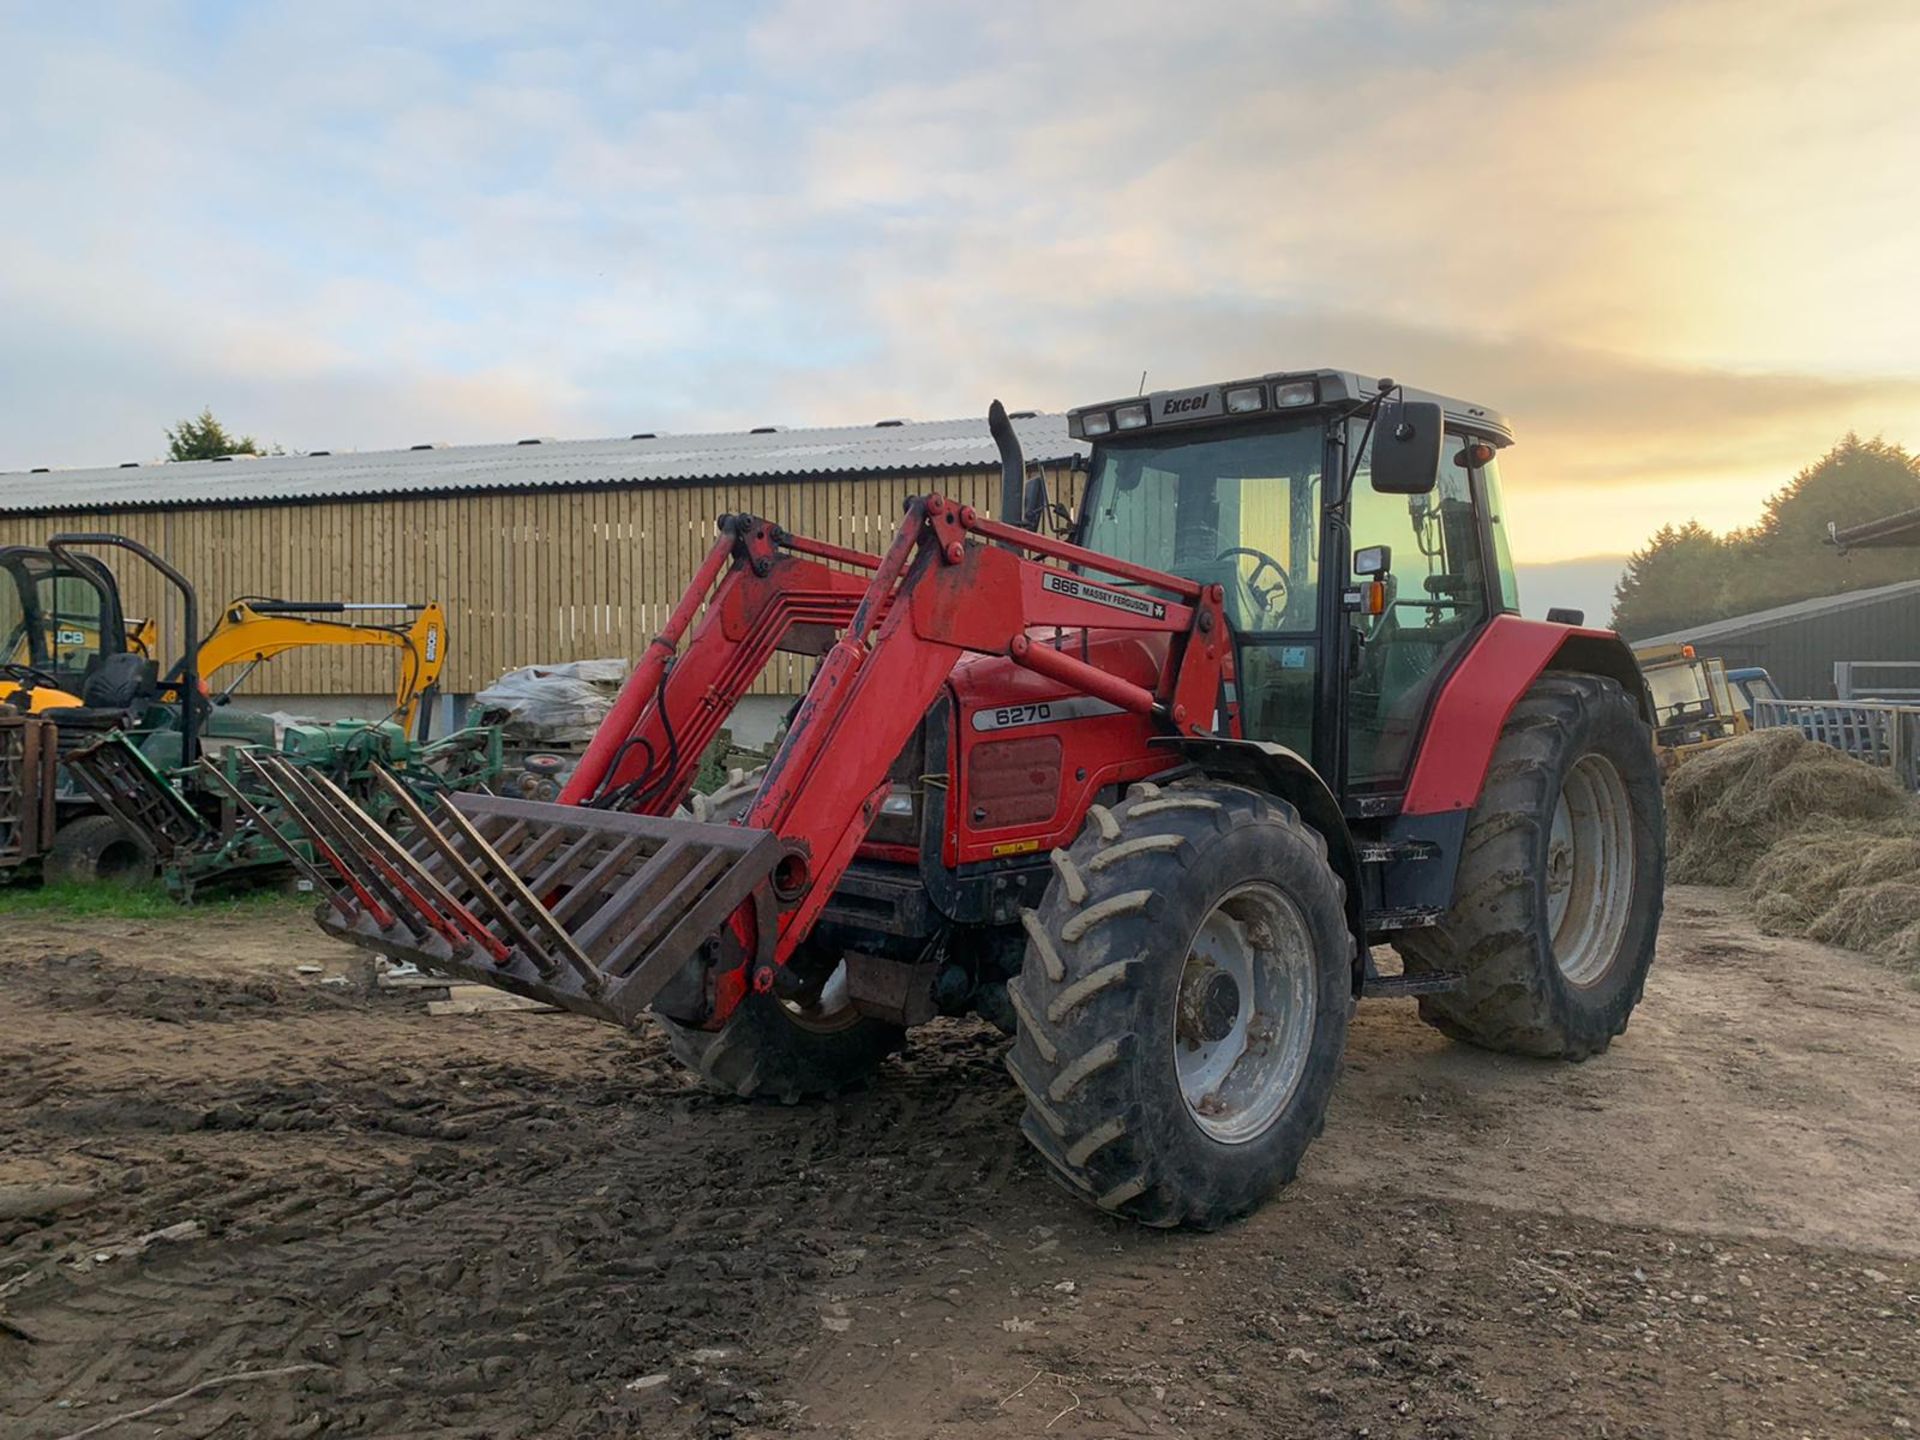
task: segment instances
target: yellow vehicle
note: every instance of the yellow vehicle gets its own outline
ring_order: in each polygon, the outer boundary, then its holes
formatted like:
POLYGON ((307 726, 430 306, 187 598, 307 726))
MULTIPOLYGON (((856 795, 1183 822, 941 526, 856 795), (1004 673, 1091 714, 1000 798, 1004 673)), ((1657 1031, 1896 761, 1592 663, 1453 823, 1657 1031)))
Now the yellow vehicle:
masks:
POLYGON ((1692 756, 1750 731, 1751 727, 1746 709, 1740 704, 1724 664, 1718 657, 1699 657, 1690 643, 1636 648, 1635 653, 1654 704, 1654 738, 1663 771, 1668 771, 1692 756))
POLYGON ((441 605, 432 602, 408 605, 341 602, 297 602, 250 597, 232 601, 200 648, 200 675, 212 686, 217 672, 237 664, 245 667, 221 689, 213 689, 214 703, 223 703, 262 663, 288 651, 319 646, 392 647, 400 652, 391 718, 407 735, 415 735, 423 696, 433 687, 444 665, 445 616, 441 605), (360 620, 315 618, 369 613, 413 613, 414 619, 406 625, 360 620))
MULTIPOLYGON (((160 556, 126 536, 58 535, 45 547, 0 546, 0 881, 43 873, 60 879, 141 879, 154 873, 155 857, 193 841, 212 823, 172 786, 198 784, 196 765, 248 748, 278 749, 284 741, 272 717, 227 702, 260 665, 290 651, 315 647, 379 647, 396 652, 393 710, 375 720, 287 728, 284 744, 306 757, 325 754, 344 776, 366 754, 416 758, 445 753, 457 784, 497 766, 497 744, 424 744, 422 706, 445 664, 445 617, 441 606, 240 598, 227 604, 203 639, 194 586, 160 556), (157 572, 179 595, 178 632, 188 638, 177 661, 163 668, 157 622, 125 617, 116 574, 81 546, 125 549, 157 572), (133 776, 114 804, 87 775, 113 760, 133 776)), ((233 816, 220 818, 218 840, 232 839, 233 816)), ((219 870, 236 851, 215 852, 207 868, 219 870)))
MULTIPOLYGON (((118 653, 157 660, 158 626, 154 620, 122 618, 118 586, 110 570, 89 557, 70 552, 64 561, 38 547, 0 547, 0 656, 0 705, 35 714, 84 707, 88 676, 100 672, 106 658, 118 653), (118 630, 120 642, 103 644, 101 636, 118 630), (24 704, 13 697, 25 690, 24 704)), ((399 653, 391 718, 409 735, 416 735, 422 697, 434 686, 445 663, 445 614, 438 603, 388 604, 329 601, 301 602, 245 596, 229 603, 199 647, 196 669, 215 705, 224 704, 261 664, 289 651, 320 646, 392 648, 399 653), (236 665, 244 667, 220 689, 211 689, 218 673, 236 665), (370 618, 375 614, 412 616, 408 623, 390 623, 370 618)), ((157 679, 155 699, 175 699, 176 673, 157 679)))

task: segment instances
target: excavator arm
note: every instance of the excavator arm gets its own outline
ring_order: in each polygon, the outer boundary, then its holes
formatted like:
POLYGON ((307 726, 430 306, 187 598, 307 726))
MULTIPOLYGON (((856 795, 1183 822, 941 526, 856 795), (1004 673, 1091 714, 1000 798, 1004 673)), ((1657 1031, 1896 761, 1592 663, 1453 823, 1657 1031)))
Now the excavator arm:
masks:
POLYGON ((445 663, 445 613, 438 603, 405 606, 324 602, 308 603, 245 598, 229 604, 199 650, 199 670, 210 681, 221 669, 240 664, 247 668, 214 694, 229 694, 257 666, 288 651, 316 647, 382 647, 399 651, 392 716, 407 734, 414 734, 422 696, 435 684, 445 663), (414 612, 411 623, 403 626, 316 616, 374 612, 390 613, 401 610, 414 612))
POLYGON ((672 1013, 719 1026, 750 989, 771 989, 821 913, 878 811, 890 768, 957 661, 967 654, 998 655, 1119 708, 1152 717, 1171 735, 1207 735, 1232 659, 1221 590, 993 521, 935 494, 911 501, 887 551, 879 557, 796 536, 754 517, 723 516, 719 536, 661 632, 650 644, 557 805, 478 795, 445 796, 433 817, 388 786, 413 826, 406 843, 328 783, 268 756, 254 761, 336 878, 318 917, 325 928, 364 946, 625 1024, 670 991, 672 1013), (675 813, 687 797, 701 751, 776 649, 819 655, 822 662, 749 812, 737 826, 702 823, 675 813), (1098 669, 1080 656, 1079 637, 1091 627, 1166 636, 1163 671, 1149 687, 1098 669))

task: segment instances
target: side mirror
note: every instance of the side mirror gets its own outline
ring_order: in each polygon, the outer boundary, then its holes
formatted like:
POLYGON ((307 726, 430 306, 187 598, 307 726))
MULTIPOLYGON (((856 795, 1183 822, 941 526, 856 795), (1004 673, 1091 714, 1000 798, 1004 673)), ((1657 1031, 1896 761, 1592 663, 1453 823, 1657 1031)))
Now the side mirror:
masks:
POLYGON ((1023 528, 1037 532, 1051 509, 1048 487, 1044 471, 1035 465, 1026 476, 1023 497, 1022 513, 1017 523, 1023 528))
POLYGON ((1371 444, 1371 482, 1374 490, 1384 494, 1421 495, 1430 493, 1438 482, 1444 425, 1441 407, 1436 402, 1380 401, 1371 444))
POLYGON ((1354 575, 1366 578, 1373 578, 1391 571, 1391 547, 1383 545, 1363 548, 1354 552, 1352 566, 1354 575))

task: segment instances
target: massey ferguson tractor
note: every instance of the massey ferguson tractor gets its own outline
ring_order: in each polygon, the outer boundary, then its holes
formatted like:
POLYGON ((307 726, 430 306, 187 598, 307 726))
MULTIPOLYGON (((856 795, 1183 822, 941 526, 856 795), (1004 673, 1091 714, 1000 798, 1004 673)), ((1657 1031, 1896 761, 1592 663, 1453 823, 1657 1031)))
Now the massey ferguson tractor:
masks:
POLYGON ((877 556, 791 534, 769 519, 731 514, 556 804, 459 793, 430 816, 404 786, 388 785, 409 837, 404 843, 320 775, 262 756, 251 761, 308 832, 325 929, 364 947, 627 1026, 651 1011, 686 1064, 719 1090, 792 1102, 859 1081, 933 1016, 976 1012, 1015 1036, 1006 1065, 1027 1102, 1022 1130, 1058 1179, 1094 1206, 1152 1225, 1211 1227, 1247 1211, 1291 1178, 1325 1115, 1356 997, 1417 995, 1421 1016, 1450 1036, 1499 1051, 1580 1060, 1608 1047, 1640 997, 1661 915, 1665 836, 1647 698, 1631 653, 1613 633, 1518 616, 1496 467, 1512 433, 1498 413, 1338 371, 1291 372, 1089 406, 1069 418, 1093 452, 1069 537, 1042 532, 1055 513, 997 402, 989 418, 1005 467, 1001 520, 933 494, 908 499, 891 544, 877 556), (762 774, 711 797, 691 794, 701 755, 775 650, 819 657, 781 746, 762 774))

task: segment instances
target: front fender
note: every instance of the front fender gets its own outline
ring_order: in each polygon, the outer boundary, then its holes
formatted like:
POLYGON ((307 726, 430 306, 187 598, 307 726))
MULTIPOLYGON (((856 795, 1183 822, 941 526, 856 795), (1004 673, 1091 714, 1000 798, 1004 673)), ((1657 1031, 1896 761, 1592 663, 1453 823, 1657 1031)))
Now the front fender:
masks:
POLYGON ((1289 803, 1326 841, 1329 862, 1343 882, 1349 928, 1355 940, 1353 962, 1357 980, 1363 969, 1366 950, 1358 853, 1339 802, 1319 774, 1300 754, 1276 743, 1218 737, 1164 737, 1153 743, 1169 745, 1208 776, 1266 793, 1289 803))

